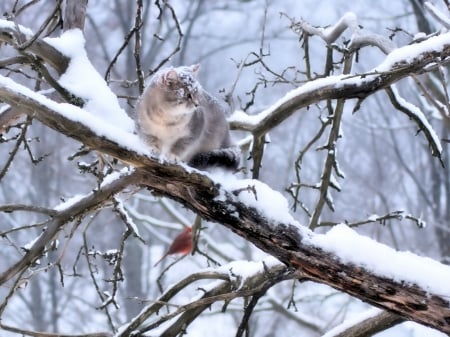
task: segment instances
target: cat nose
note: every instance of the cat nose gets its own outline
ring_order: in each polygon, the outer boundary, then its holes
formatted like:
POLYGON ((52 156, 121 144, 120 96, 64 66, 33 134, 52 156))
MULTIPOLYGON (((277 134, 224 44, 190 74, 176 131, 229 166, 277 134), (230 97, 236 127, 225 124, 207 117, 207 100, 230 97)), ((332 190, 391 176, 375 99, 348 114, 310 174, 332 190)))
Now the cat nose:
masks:
POLYGON ((198 98, 192 97, 191 95, 191 100, 195 107, 198 107, 199 106, 199 102, 198 98))

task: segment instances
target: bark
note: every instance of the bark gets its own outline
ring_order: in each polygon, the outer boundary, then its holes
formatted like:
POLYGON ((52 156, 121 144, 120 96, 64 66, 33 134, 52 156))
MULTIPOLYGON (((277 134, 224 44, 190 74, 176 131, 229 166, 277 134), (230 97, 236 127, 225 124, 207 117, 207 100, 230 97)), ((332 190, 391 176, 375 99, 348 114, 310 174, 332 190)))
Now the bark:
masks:
POLYGON ((86 16, 86 12, 88 0, 66 0, 66 4, 64 16, 64 30, 67 30, 77 28, 83 31, 84 29, 84 25, 86 16))
POLYGON ((373 317, 367 319, 339 333, 332 335, 326 334, 330 337, 362 337, 371 336, 403 322, 404 320, 403 318, 395 314, 388 312, 381 312, 381 313, 373 317))

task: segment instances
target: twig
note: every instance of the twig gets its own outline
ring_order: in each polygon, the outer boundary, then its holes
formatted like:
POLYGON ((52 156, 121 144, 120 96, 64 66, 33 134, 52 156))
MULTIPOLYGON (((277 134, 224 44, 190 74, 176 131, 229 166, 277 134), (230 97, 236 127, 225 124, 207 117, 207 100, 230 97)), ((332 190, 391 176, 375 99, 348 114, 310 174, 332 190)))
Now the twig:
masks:
POLYGON ((56 210, 38 206, 33 205, 17 204, 7 204, 5 205, 0 205, 0 212, 10 213, 12 212, 19 211, 23 211, 34 212, 52 216, 56 215, 58 213, 56 210))
MULTIPOLYGON (((162 59, 155 68, 151 70, 150 75, 156 72, 166 63, 177 53, 181 50, 181 45, 184 34, 182 30, 181 25, 179 21, 175 11, 173 7, 169 4, 168 0, 161 0, 166 8, 168 8, 171 14, 173 20, 175 24, 176 29, 178 33, 178 37, 175 48, 169 53, 169 55, 162 59)), ((160 11, 160 15, 158 17, 160 20, 162 15, 163 10, 160 4, 159 3, 160 0, 155 0, 155 3, 158 7, 160 11)))
POLYGON ((135 37, 135 41, 134 56, 136 64, 136 70, 138 81, 139 94, 142 94, 144 90, 144 73, 142 69, 141 58, 141 30, 143 26, 142 16, 143 2, 142 0, 136 0, 137 9, 136 11, 134 28, 135 27, 134 33, 135 37))
POLYGON ((444 168, 444 164, 441 155, 441 145, 439 140, 432 131, 431 127, 426 119, 421 117, 418 113, 422 114, 418 108, 411 104, 401 99, 396 91, 393 87, 387 87, 385 90, 393 106, 399 111, 404 113, 418 125, 419 130, 423 132, 426 138, 431 149, 432 155, 437 157, 444 168), (416 111, 412 111, 415 107, 416 111))
POLYGON ((0 329, 11 332, 23 335, 23 336, 42 337, 110 337, 113 335, 107 332, 90 333, 80 334, 68 334, 54 333, 40 332, 29 330, 14 327, 0 323, 0 329))

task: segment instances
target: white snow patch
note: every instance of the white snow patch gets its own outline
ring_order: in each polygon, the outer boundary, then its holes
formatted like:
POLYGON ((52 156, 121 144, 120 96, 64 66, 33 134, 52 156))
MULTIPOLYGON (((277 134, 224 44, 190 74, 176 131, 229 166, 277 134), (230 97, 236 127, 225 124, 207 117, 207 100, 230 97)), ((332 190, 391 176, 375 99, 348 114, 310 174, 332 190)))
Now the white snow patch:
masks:
POLYGON ((433 140, 437 147, 438 152, 442 154, 442 146, 439 138, 432 127, 423 113, 418 107, 402 98, 399 94, 395 86, 391 86, 391 88, 399 104, 405 107, 419 119, 424 126, 428 131, 433 139, 433 140))
POLYGON ((82 32, 78 29, 74 29, 64 32, 59 38, 45 38, 44 40, 70 59, 69 65, 66 71, 60 78, 58 83, 72 93, 84 99, 86 102, 84 109, 94 114, 99 117, 105 122, 116 126, 128 132, 134 131, 134 122, 119 105, 116 95, 110 89, 107 84, 94 67, 89 60, 85 48, 85 40, 82 32))
POLYGON ((123 201, 118 197, 114 198, 117 202, 117 206, 118 210, 122 213, 125 218, 125 220, 130 227, 133 232, 134 235, 142 240, 143 240, 141 235, 140 234, 138 227, 131 216, 129 214, 123 203, 123 201))
POLYGON ((266 272, 266 268, 269 269, 278 265, 282 265, 281 262, 272 256, 268 256, 268 257, 261 261, 249 261, 245 260, 237 261, 233 261, 227 264, 213 270, 217 272, 228 273, 229 278, 231 282, 235 282, 239 284, 237 289, 239 289, 245 285, 247 279, 251 278, 255 276, 266 272))
POLYGON ((109 174, 104 177, 102 182, 100 185, 100 187, 104 187, 104 186, 108 185, 124 176, 126 176, 132 174, 135 170, 134 168, 130 167, 125 167, 118 171, 115 171, 109 174))
POLYGON ((372 222, 376 222, 377 220, 380 216, 376 214, 371 214, 368 218, 367 220, 372 222))
POLYGON ((15 82, 11 79, 0 75, 0 87, 5 87, 16 92, 32 99, 44 106, 75 122, 79 122, 90 129, 100 137, 104 137, 128 149, 144 155, 151 156, 151 153, 147 145, 136 135, 126 130, 119 124, 115 124, 105 123, 105 121, 97 116, 85 110, 70 104, 64 103, 58 103, 40 94, 33 91, 26 87, 15 82))
MULTIPOLYGON (((287 224, 292 224, 302 228, 292 216, 290 213, 288 202, 284 196, 280 192, 273 190, 267 185, 259 180, 251 179, 239 179, 235 176, 226 172, 214 171, 209 174, 212 180, 220 183, 222 187, 235 197, 239 201, 250 207, 257 209, 260 214, 270 220, 287 224)), ((219 195, 218 198, 223 199, 225 195, 219 195)))
POLYGON ((270 107, 255 115, 249 115, 243 111, 239 110, 234 111, 232 115, 228 119, 229 123, 234 122, 246 125, 250 127, 258 126, 262 121, 270 116, 282 106, 294 98, 314 91, 320 88, 330 85, 336 85, 340 83, 340 81, 346 78, 346 75, 338 75, 318 79, 308 82, 301 86, 288 92, 276 102, 270 106, 270 107))
MULTIPOLYGON (((93 194, 92 193, 91 191, 90 193, 83 195, 75 195, 71 197, 65 201, 55 206, 53 209, 60 212, 65 210, 69 208, 83 199, 93 194)), ((127 167, 117 172, 114 172, 106 176, 105 177, 100 186, 102 188, 107 185, 124 176, 130 174, 135 170, 127 167)))
POLYGON ((394 66, 399 65, 410 62, 417 58, 422 54, 428 52, 441 52, 444 48, 450 44, 450 33, 445 33, 440 35, 432 37, 422 42, 405 46, 395 49, 390 53, 387 56, 383 62, 373 70, 379 72, 391 71, 394 66))
POLYGON ((29 251, 34 245, 41 237, 44 233, 39 234, 36 238, 35 238, 29 242, 23 245, 24 246, 20 247, 26 251, 29 251))
POLYGON ((16 23, 15 22, 2 19, 0 19, 0 28, 5 29, 17 30, 21 33, 25 35, 27 37, 31 37, 35 34, 30 29, 16 23))
POLYGON ((431 293, 444 297, 450 297, 450 267, 440 263, 430 258, 418 256, 410 252, 400 252, 359 234, 344 224, 339 224, 325 234, 317 234, 309 238, 305 236, 304 240, 315 246, 321 248, 325 251, 335 254, 343 263, 352 263, 365 268, 373 273, 393 280, 397 282, 404 282, 411 285, 414 284, 431 293))

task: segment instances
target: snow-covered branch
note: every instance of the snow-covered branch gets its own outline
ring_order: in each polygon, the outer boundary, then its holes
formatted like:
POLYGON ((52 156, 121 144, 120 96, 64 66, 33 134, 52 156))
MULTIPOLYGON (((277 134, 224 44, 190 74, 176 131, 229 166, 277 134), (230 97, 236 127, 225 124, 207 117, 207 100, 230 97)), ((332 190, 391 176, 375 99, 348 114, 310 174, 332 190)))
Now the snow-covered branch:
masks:
POLYGON ((328 44, 336 43, 336 41, 343 33, 347 29, 351 31, 351 36, 349 46, 348 45, 349 50, 356 49, 366 46, 377 46, 383 53, 387 54, 393 50, 394 46, 392 42, 382 36, 375 34, 362 34, 356 15, 352 12, 348 12, 343 15, 337 23, 327 28, 315 27, 303 20, 296 22, 292 22, 291 29, 295 32, 300 35, 304 34, 314 36, 318 36, 328 44))
POLYGON ((198 272, 190 275, 165 291, 160 297, 141 311, 132 321, 121 327, 115 337, 129 336, 131 332, 147 332, 156 329, 165 322, 179 316, 173 324, 163 332, 160 332, 160 336, 173 336, 179 334, 186 325, 190 323, 207 308, 217 301, 230 301, 235 298, 251 296, 266 290, 271 286, 284 280, 299 277, 296 273, 287 269, 284 265, 271 258, 258 262, 236 261, 216 269, 198 272), (202 295, 192 299, 189 303, 182 305, 171 305, 171 299, 189 285, 202 280, 211 280, 210 284, 201 286, 202 295), (177 308, 150 323, 151 317, 158 313, 165 306, 177 308))
POLYGON ((34 42, 28 44, 25 50, 23 50, 23 45, 33 38, 33 32, 27 28, 10 21, 0 20, 0 41, 8 44, 20 51, 23 55, 27 56, 34 55, 45 61, 45 63, 49 64, 52 68, 56 70, 58 74, 63 74, 67 68, 70 60, 58 50, 44 41, 43 39, 38 38, 34 38, 34 42))
POLYGON ((37 259, 42 255, 47 245, 54 239, 58 232, 62 229, 64 225, 70 222, 75 218, 91 211, 101 206, 115 194, 132 184, 137 182, 138 175, 133 171, 128 171, 121 174, 114 174, 115 179, 108 179, 102 186, 91 193, 80 197, 75 197, 62 204, 54 208, 46 224, 47 226, 40 236, 28 247, 25 254, 15 263, 6 270, 0 273, 0 284, 4 284, 18 275, 22 273, 37 259))
MULTIPOLYGON (((436 69, 437 66, 450 62, 450 33, 444 33, 421 42, 396 49, 389 54, 381 64, 366 73, 358 74, 331 76, 317 79, 309 82, 289 92, 270 107, 255 115, 249 115, 241 111, 236 111, 229 119, 232 128, 249 131, 258 136, 266 133, 280 124, 298 110, 309 106, 320 101, 343 98, 364 100, 365 98, 378 91, 389 87, 400 80, 414 73, 418 74, 436 69)), ((415 117, 414 121, 418 124, 419 129, 423 131, 431 147, 435 156, 440 156, 440 146, 439 141, 427 124, 423 124, 423 119, 415 117)))
MULTIPOLYGON (((358 235, 346 227, 338 226, 326 235, 315 234, 297 223, 290 214, 287 202, 281 195, 257 180, 238 180, 232 176, 209 176, 173 162, 163 162, 148 156, 148 151, 143 150, 138 140, 131 134, 109 125, 99 125, 99 119, 81 109, 53 102, 3 77, 0 83, 0 95, 4 101, 13 106, 18 106, 48 126, 97 150, 139 167, 135 174, 130 175, 128 183, 148 186, 160 194, 176 200, 208 220, 220 223, 297 271, 300 277, 327 284, 370 303, 397 313, 406 318, 428 325, 445 332, 450 333, 448 297, 448 284, 450 280, 450 268, 434 261, 405 253, 399 253, 369 239, 358 235), (440 276, 428 279, 433 273, 440 276), (422 270, 417 272, 418 265, 422 270)), ((12 267, 1 275, 0 279, 3 283, 9 276, 24 268, 54 235, 66 220, 55 217, 44 238, 39 239, 29 259, 12 267)), ((109 189, 109 194, 122 189, 127 182, 122 180, 119 187, 109 189)), ((335 93, 336 79, 329 79, 333 84, 330 90, 335 93)), ((291 99, 295 102, 300 95, 304 100, 304 92, 291 99)), ((89 199, 94 199, 99 195, 94 193, 89 199)), ((283 102, 279 106, 294 104, 283 102)), ((435 53, 441 55, 442 48, 435 53)), ((351 86, 346 87, 351 93, 351 86)), ((338 97, 345 97, 342 92, 338 97)))

